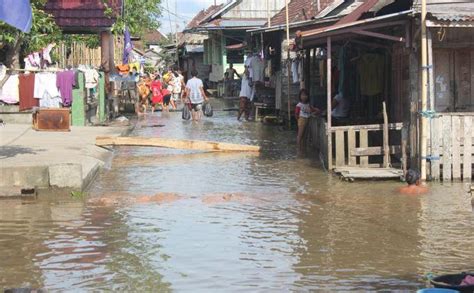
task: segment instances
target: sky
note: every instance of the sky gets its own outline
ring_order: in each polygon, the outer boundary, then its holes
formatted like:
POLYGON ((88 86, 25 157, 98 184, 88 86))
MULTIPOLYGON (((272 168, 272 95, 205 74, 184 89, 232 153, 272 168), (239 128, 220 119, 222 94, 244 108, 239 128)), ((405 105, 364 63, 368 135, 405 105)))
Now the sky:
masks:
MULTIPOLYGON (((184 27, 200 10, 205 9, 214 4, 214 0, 162 0, 161 7, 162 5, 162 16, 160 19, 161 24, 160 31, 165 34, 167 34, 171 32, 176 33, 176 26, 178 26, 178 32, 183 30, 184 27), (171 17, 171 26, 170 21, 169 17, 171 17), (171 14, 168 13, 169 10, 171 14)), ((216 0, 215 3, 220 4, 228 1, 224 0, 216 0)))

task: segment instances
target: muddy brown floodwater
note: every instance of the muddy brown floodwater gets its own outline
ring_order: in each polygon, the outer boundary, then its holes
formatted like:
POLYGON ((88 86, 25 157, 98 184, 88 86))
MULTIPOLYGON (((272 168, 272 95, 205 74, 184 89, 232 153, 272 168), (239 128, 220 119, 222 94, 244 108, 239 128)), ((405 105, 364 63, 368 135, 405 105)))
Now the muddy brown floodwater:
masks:
POLYGON ((430 194, 419 196, 396 195, 397 182, 364 182, 346 183, 328 175, 311 160, 296 158, 294 133, 258 123, 240 123, 228 112, 216 112, 214 117, 196 125, 182 121, 178 112, 163 116, 159 113, 140 120, 132 135, 212 140, 263 145, 264 150, 260 155, 204 153, 153 148, 138 148, 124 147, 118 149, 109 169, 102 173, 92 188, 88 198, 83 200, 71 199, 66 195, 29 202, 13 201, 0 201, 0 288, 19 287, 45 288, 52 291, 88 291, 115 290, 123 292, 162 292, 173 291, 204 292, 269 292, 331 290, 414 290, 424 286, 426 274, 474 270, 474 214, 464 184, 432 185, 430 194))

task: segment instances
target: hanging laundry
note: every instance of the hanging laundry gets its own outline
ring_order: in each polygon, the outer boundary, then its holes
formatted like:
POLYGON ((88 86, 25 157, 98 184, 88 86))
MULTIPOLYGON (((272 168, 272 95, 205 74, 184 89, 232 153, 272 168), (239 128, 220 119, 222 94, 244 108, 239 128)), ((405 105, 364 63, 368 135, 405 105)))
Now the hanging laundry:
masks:
POLYGON ((263 61, 258 56, 254 56, 251 61, 250 64, 250 68, 252 73, 250 74, 253 82, 263 82, 264 80, 264 73, 265 65, 263 61))
POLYGON ((21 111, 31 109, 39 105, 38 100, 34 98, 34 96, 35 74, 31 73, 32 74, 23 74, 19 76, 19 94, 20 98, 19 109, 21 111))
POLYGON ((42 99, 45 95, 46 93, 51 97, 55 97, 60 96, 60 94, 56 85, 57 78, 56 77, 56 73, 46 72, 41 72, 43 73, 39 73, 35 74, 34 91, 34 97, 38 99, 42 99))
POLYGON ((8 104, 15 104, 19 102, 19 80, 18 75, 14 74, 15 75, 10 75, 4 85, 0 90, 0 100, 8 104))
POLYGON ((293 83, 299 83, 299 75, 298 66, 299 61, 297 60, 293 60, 291 65, 291 69, 292 79, 293 83))
POLYGON ((39 53, 38 52, 34 52, 36 53, 33 53, 33 58, 35 62, 35 63, 37 66, 41 66, 42 60, 39 53))
MULTIPOLYGON (((59 72, 57 74, 56 85, 59 90, 60 91, 63 104, 63 106, 70 106, 72 102, 72 90, 76 83, 75 74, 75 72, 71 70, 67 71, 59 72)), ((55 97, 52 94, 51 97, 55 97)))
POLYGON ((298 63, 298 72, 299 82, 303 82, 304 81, 303 64, 303 59, 300 59, 298 63))
POLYGON ((252 56, 248 55, 244 63, 244 66, 248 68, 249 72, 249 78, 252 79, 253 77, 253 71, 251 67, 254 56, 252 56))
POLYGON ((94 88, 98 85, 99 78, 99 74, 97 70, 93 69, 88 69, 84 71, 85 81, 85 87, 89 89, 94 88))
POLYGON ((51 97, 48 92, 45 92, 42 99, 39 99, 39 106, 42 108, 61 108, 61 105, 63 102, 61 98, 62 97, 57 96, 55 97, 51 97))
POLYGON ((50 54, 51 51, 54 46, 56 46, 56 44, 54 43, 52 43, 45 47, 42 52, 43 56, 43 59, 49 63, 47 64, 52 64, 52 60, 50 54))
POLYGON ((359 59, 358 66, 358 71, 360 75, 361 79, 360 90, 362 95, 373 96, 377 95, 382 93, 383 89, 384 77, 384 59, 382 55, 368 53, 370 54, 365 54, 359 59))

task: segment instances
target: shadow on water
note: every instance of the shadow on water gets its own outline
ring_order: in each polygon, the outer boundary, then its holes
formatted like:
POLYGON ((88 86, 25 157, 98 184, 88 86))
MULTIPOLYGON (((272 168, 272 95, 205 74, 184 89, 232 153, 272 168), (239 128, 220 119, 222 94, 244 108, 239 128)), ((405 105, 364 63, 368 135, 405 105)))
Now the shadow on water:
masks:
POLYGON ((27 205, 17 201, 0 207, 0 250, 10 257, 0 259, 0 283, 4 286, 28 286, 58 290, 193 291, 276 291, 413 290, 424 286, 424 274, 462 271, 473 267, 474 219, 469 199, 461 184, 431 186, 431 193, 423 196, 407 196, 396 194, 397 182, 343 182, 315 167, 315 161, 296 157, 294 133, 281 131, 277 128, 256 123, 237 122, 232 113, 218 111, 213 118, 197 123, 182 121, 179 113, 155 114, 140 119, 132 135, 209 140, 262 145, 264 150, 260 155, 207 153, 155 148, 119 147, 110 169, 101 173, 86 202, 54 199, 42 200, 27 205), (166 202, 138 202, 144 196, 173 193, 178 195, 179 200, 166 202), (97 204, 97 199, 118 199, 119 204, 97 204), (167 125, 163 127, 145 127, 148 125, 167 125))

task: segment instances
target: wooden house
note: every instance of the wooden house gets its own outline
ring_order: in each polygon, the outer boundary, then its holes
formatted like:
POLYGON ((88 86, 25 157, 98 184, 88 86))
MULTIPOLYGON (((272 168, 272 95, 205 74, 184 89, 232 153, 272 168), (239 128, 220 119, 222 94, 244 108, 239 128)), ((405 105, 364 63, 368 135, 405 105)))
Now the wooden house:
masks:
POLYGON ((208 39, 204 41, 204 63, 210 65, 211 71, 209 74, 209 80, 214 83, 221 81, 228 64, 233 63, 238 72, 243 72, 243 66, 245 57, 246 31, 252 29, 260 27, 266 23, 269 17, 278 12, 285 4, 285 0, 268 0, 263 2, 252 0, 232 0, 213 13, 209 15, 196 26, 184 32, 205 33, 208 35, 208 39))
POLYGON ((304 88, 309 91, 312 105, 323 111, 322 115, 311 118, 308 142, 313 153, 320 158, 326 168, 348 177, 381 178, 399 178, 408 167, 420 169, 424 159, 427 163, 426 172, 428 179, 471 179, 473 156, 472 137, 474 133, 472 126, 474 114, 473 110, 474 64, 473 60, 474 36, 473 20, 474 4, 471 0, 449 1, 427 0, 428 17, 427 21, 428 57, 428 110, 421 111, 421 38, 420 1, 404 0, 339 0, 326 2, 305 0, 292 0, 289 5, 289 27, 290 45, 286 41, 286 24, 283 19, 284 9, 273 17, 266 26, 248 31, 251 39, 250 44, 265 53, 270 46, 278 52, 270 58, 271 70, 266 71, 267 77, 272 81, 259 90, 264 95, 270 92, 275 96, 274 106, 283 118, 291 119, 299 90, 304 88), (333 119, 331 106, 335 95, 341 93, 351 106, 346 118, 333 119), (420 124, 422 119, 426 119, 428 126, 426 145, 427 156, 421 156, 422 137, 420 124), (290 65, 296 60, 302 63, 301 76, 295 80, 290 65))
POLYGON ((427 0, 427 10, 428 66, 421 68, 421 27, 419 1, 402 1, 368 0, 350 13, 333 24, 315 29, 301 30, 296 40, 298 50, 305 56, 305 86, 316 99, 315 106, 325 109, 325 115, 312 118, 310 124, 310 141, 327 168, 348 177, 398 177, 407 167, 418 168, 426 161, 428 178, 448 180, 457 179, 471 180, 474 149, 471 141, 474 134, 473 121, 474 89, 474 3, 469 0, 451 1, 427 0), (334 119, 331 106, 335 94, 342 94, 351 106, 346 117, 334 119), (421 101, 421 73, 424 69, 428 71, 428 110, 422 112, 421 101), (420 131, 422 118, 428 122, 427 140, 422 139, 420 131), (420 149, 424 143, 428 154, 422 157, 420 149))

